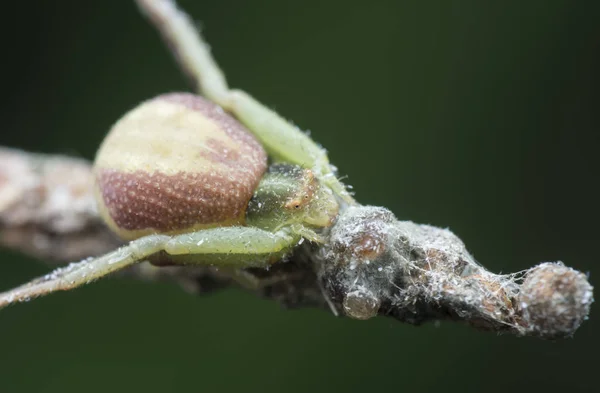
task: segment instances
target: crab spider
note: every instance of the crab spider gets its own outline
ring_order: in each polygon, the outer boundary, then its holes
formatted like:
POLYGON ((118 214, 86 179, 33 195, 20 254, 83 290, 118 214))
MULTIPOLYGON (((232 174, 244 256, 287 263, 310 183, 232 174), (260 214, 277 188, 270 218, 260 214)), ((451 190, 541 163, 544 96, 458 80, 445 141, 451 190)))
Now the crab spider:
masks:
POLYGON ((304 239, 318 243, 327 242, 322 230, 331 226, 342 208, 357 204, 335 175, 324 150, 299 129, 243 91, 229 89, 223 74, 210 54, 208 48, 185 15, 174 7, 158 11, 176 13, 178 24, 164 34, 181 34, 184 38, 177 41, 182 45, 191 45, 189 52, 197 66, 192 71, 199 83, 199 91, 212 102, 194 94, 180 93, 165 94, 143 103, 128 113, 114 125, 99 150, 94 165, 99 212, 108 226, 123 239, 132 241, 121 248, 102 256, 75 263, 0 295, 0 307, 60 290, 69 290, 139 262, 156 259, 172 264, 207 264, 237 268, 266 267, 282 258, 304 239), (267 169, 267 152, 274 163, 267 169))
POLYGON ((0 295, 0 307, 60 290, 68 290, 145 260, 157 265, 212 265, 231 272, 233 280, 247 280, 247 267, 266 268, 281 260, 306 240, 312 242, 309 258, 318 283, 331 307, 355 319, 367 319, 383 313, 415 325, 429 319, 463 319, 480 328, 553 338, 571 336, 588 314, 594 293, 585 275, 558 263, 544 263, 517 275, 496 275, 483 269, 451 231, 399 220, 386 208, 359 205, 337 178, 324 150, 305 134, 246 93, 228 88, 226 80, 188 17, 170 0, 135 0, 170 44, 183 68, 191 75, 203 97, 185 93, 166 94, 147 101, 129 112, 115 124, 100 147, 94 165, 98 210, 108 227, 129 243, 113 252, 70 265, 0 295))

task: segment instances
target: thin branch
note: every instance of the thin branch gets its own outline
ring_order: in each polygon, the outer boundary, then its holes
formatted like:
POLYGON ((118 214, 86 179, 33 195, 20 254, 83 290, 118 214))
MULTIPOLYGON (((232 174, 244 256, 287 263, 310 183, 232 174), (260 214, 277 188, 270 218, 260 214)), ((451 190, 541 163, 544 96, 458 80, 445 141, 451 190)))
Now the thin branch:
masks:
MULTIPOLYGON (((486 270, 474 260, 460 240, 448 230, 396 220, 390 212, 381 207, 354 208, 357 213, 345 215, 330 234, 330 244, 321 251, 306 243, 287 262, 274 264, 270 270, 252 269, 240 273, 255 281, 255 285, 243 288, 257 295, 275 300, 290 308, 317 307, 339 311, 356 318, 365 319, 378 315, 385 315, 412 324, 441 319, 462 320, 480 329, 553 338, 572 335, 586 317, 592 301, 592 289, 585 275, 559 263, 545 263, 526 271, 510 275, 496 275, 486 270), (367 252, 373 261, 363 267, 352 263, 367 252)), ((47 261, 71 261, 108 252, 120 244, 100 221, 95 208, 91 165, 85 161, 59 156, 34 154, 18 150, 0 148, 0 244, 47 261)), ((203 293, 230 286, 239 286, 240 281, 228 271, 213 267, 161 266, 158 258, 154 265, 143 263, 127 270, 122 274, 141 280, 174 282, 190 293, 203 293)))
POLYGON ((119 242, 104 226, 97 214, 93 190, 93 179, 90 166, 86 161, 68 157, 37 154, 0 147, 0 244, 10 248, 16 249, 45 260, 63 262, 100 254, 115 247, 119 242))

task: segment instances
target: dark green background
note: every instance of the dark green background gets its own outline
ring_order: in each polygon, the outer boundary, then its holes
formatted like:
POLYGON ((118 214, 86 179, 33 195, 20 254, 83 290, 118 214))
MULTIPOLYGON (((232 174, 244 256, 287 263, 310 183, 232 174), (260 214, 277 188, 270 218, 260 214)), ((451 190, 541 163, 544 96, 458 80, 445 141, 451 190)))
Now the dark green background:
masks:
MULTIPOLYGON (((559 259, 590 274, 592 283, 597 283, 600 244, 599 177, 600 30, 598 2, 570 1, 437 2, 327 1, 187 1, 181 2, 205 28, 205 32, 232 84, 248 91, 306 129, 326 148, 363 203, 388 206, 400 218, 452 228, 481 262, 493 271, 514 272, 540 262, 559 259)), ((445 323, 417 328, 382 318, 365 322, 336 318, 321 310, 284 311, 276 304, 231 289, 206 297, 193 297, 168 284, 154 285, 124 280, 107 280, 74 292, 49 297, 0 312, 0 392, 104 392, 109 391, 184 392, 304 392, 309 391, 392 392, 568 392, 591 391, 600 384, 598 359, 600 318, 597 308, 573 339, 556 342, 481 333, 459 324, 445 323)), ((2 94, 0 144, 52 153, 64 153, 91 159, 106 130, 121 114, 140 101, 163 92, 189 88, 157 36, 128 1, 39 1, 4 2, 2 6, 2 94)), ((6 289, 49 270, 41 263, 4 250, 0 254, 0 286, 6 289)))

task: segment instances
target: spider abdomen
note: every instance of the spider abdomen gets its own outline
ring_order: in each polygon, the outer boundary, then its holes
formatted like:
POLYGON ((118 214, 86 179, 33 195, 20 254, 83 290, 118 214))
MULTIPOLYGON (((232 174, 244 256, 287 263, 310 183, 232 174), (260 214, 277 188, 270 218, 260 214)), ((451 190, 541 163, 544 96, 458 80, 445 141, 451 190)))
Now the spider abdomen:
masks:
POLYGON ((184 93, 173 93, 159 96, 143 103, 126 114, 115 124, 100 147, 95 160, 96 192, 100 214, 112 230, 124 239, 133 239, 152 233, 175 233, 216 226, 243 224, 247 205, 266 168, 267 155, 258 141, 238 122, 217 106, 196 95, 184 93))

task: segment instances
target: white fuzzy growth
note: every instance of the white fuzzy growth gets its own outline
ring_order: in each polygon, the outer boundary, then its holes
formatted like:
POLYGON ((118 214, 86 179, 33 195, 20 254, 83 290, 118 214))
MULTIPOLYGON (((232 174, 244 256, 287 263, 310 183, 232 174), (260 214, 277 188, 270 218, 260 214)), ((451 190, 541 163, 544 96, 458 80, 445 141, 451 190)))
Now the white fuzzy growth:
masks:
POLYGON ((389 210, 380 207, 358 206, 344 210, 330 233, 330 243, 324 247, 320 255, 319 274, 334 301, 343 304, 347 315, 361 319, 365 302, 347 301, 349 297, 356 298, 356 293, 375 304, 391 302, 383 312, 410 323, 419 323, 426 320, 447 318, 464 320, 480 328, 546 337, 569 336, 587 316, 592 298, 592 289, 583 274, 558 264, 549 264, 542 273, 538 268, 510 275, 497 275, 486 270, 469 254, 461 240, 449 230, 397 220, 389 210))

